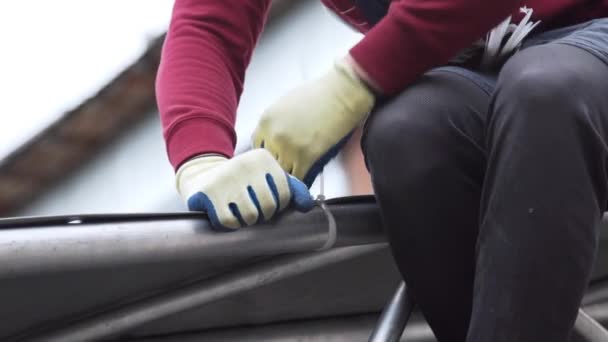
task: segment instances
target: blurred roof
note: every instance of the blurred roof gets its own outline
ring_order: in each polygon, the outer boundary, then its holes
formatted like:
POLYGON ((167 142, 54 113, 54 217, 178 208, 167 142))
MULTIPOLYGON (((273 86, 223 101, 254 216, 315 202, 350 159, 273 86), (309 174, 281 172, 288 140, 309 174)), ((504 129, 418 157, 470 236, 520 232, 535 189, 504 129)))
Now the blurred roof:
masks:
MULTIPOLYGON (((102 148, 136 122, 155 110, 154 82, 164 35, 151 41, 146 51, 134 62, 104 86, 95 94, 64 114, 41 132, 0 161, 0 216, 6 216, 16 211, 57 181, 64 178, 96 154, 102 148)), ((275 18, 295 4, 285 0, 274 0, 269 20, 275 18)))
POLYGON ((0 1, 0 31, 10 33, 3 35, 3 52, 0 56, 0 91, 3 95, 0 100, 3 115, 0 127, 0 160, 62 116, 65 112, 74 108, 91 96, 137 59, 149 46, 151 40, 165 32, 171 16, 171 10, 174 0, 132 0, 128 1, 114 0, 95 1, 56 0, 39 2, 0 1), (22 25, 26 19, 29 25, 22 25))

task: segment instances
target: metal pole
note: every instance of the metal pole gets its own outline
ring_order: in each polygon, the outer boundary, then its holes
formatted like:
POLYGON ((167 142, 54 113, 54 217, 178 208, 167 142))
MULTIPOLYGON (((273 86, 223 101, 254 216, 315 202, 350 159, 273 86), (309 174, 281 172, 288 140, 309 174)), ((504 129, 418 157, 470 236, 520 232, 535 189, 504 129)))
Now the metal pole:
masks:
POLYGON ((27 341, 50 342, 71 342, 94 341, 115 336, 152 321, 187 310, 230 296, 319 268, 357 257, 383 249, 387 245, 380 244, 332 249, 328 251, 281 257, 257 264, 243 270, 236 271, 183 288, 174 292, 156 296, 108 313, 97 316, 68 328, 31 338, 26 338, 27 341))
POLYGON ((370 342, 398 342, 400 339, 414 307, 414 300, 408 295, 406 286, 404 282, 401 282, 396 292, 387 306, 382 313, 378 323, 371 335, 369 339, 370 342))
POLYGON ((574 327, 574 334, 581 338, 586 342, 608 342, 608 331, 596 321, 581 309, 579 309, 578 315, 574 327))
MULTIPOLYGON (((322 247, 328 238, 328 217, 319 207, 308 213, 288 212, 272 222, 228 233, 214 232, 204 216, 187 214, 163 219, 156 216, 136 220, 117 217, 103 218, 88 223, 86 217, 78 224, 56 223, 50 226, 30 224, 30 228, 20 227, 17 222, 12 226, 0 228, 0 279, 35 274, 59 272, 159 262, 193 260, 217 260, 224 257, 243 258, 289 253, 313 251, 322 247)), ((363 203, 327 204, 337 222, 337 237, 335 247, 375 243, 385 241, 377 208, 374 202, 367 201, 363 203)))

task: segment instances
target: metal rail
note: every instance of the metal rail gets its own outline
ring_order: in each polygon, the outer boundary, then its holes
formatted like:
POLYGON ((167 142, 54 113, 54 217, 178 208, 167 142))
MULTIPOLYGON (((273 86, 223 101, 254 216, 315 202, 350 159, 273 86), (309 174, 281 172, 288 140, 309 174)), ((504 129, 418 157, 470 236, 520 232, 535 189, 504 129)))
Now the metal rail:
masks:
MULTIPOLYGON (((158 216, 148 220, 141 218, 120 221, 119 217, 109 216, 89 222, 85 219, 73 218, 74 224, 61 224, 49 225, 39 222, 39 226, 21 227, 16 224, 14 228, 4 226, 0 231, 0 279, 25 275, 168 261, 187 260, 216 260, 223 257, 240 258, 255 257, 280 254, 313 251, 323 247, 329 236, 327 216, 319 207, 308 213, 287 212, 273 222, 228 233, 214 232, 205 217, 186 214, 164 219, 158 216)), ((376 204, 368 199, 353 201, 326 202, 337 223, 337 237, 335 247, 369 244, 385 241, 376 204)))
POLYGON ((407 292, 406 286, 404 282, 401 282, 396 292, 387 306, 383 311, 377 325, 369 338, 369 342, 398 342, 400 339, 411 314, 414 308, 414 302, 407 292))

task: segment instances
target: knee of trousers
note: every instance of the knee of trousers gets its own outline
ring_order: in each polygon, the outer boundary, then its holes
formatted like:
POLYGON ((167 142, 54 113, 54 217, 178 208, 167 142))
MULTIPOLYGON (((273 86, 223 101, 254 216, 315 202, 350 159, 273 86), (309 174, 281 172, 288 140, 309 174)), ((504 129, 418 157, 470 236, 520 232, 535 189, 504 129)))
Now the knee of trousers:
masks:
POLYGON ((370 171, 376 192, 380 196, 383 192, 424 190, 425 186, 447 173, 463 154, 462 152, 473 147, 474 152, 464 152, 466 154, 482 155, 474 145, 478 142, 483 143, 483 124, 480 119, 467 110, 469 104, 467 100, 444 89, 423 86, 410 88, 371 114, 365 127, 362 142, 367 164, 370 171))
MULTIPOLYGON (((518 143, 526 143, 528 139, 538 142, 543 139, 552 139, 552 134, 545 134, 548 129, 563 132, 563 138, 567 139, 568 133, 574 133, 574 128, 578 131, 592 129, 591 123, 598 118, 598 100, 603 98, 596 89, 590 89, 590 85, 597 76, 589 66, 578 63, 569 63, 562 58, 550 58, 549 54, 553 48, 544 46, 526 49, 512 57, 505 65, 499 76, 487 122, 489 139, 493 136, 518 139, 518 143)), ((557 46, 558 51, 574 49, 575 53, 585 54, 574 47, 557 46)))

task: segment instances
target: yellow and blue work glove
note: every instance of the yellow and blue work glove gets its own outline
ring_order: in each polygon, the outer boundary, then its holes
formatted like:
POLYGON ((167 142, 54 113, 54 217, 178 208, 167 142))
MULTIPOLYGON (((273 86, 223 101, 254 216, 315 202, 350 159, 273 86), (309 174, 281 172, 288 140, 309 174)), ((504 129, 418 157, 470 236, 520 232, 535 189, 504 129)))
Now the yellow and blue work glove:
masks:
POLYGON ((239 228, 268 220, 280 211, 292 204, 295 209, 301 211, 309 211, 315 203, 306 186, 301 182, 285 172, 268 151, 261 149, 255 149, 229 159, 225 157, 216 155, 205 155, 191 159, 182 165, 178 170, 176 177, 178 190, 190 210, 206 212, 214 228, 222 230, 234 230, 239 228))
POLYGON ((374 105, 374 95, 364 82, 356 75, 351 65, 346 62, 337 62, 330 71, 320 78, 297 87, 281 98, 264 112, 253 135, 254 147, 266 149, 273 155, 284 170, 302 181, 309 187, 323 168, 339 151, 347 141, 352 131, 363 121, 374 105))

